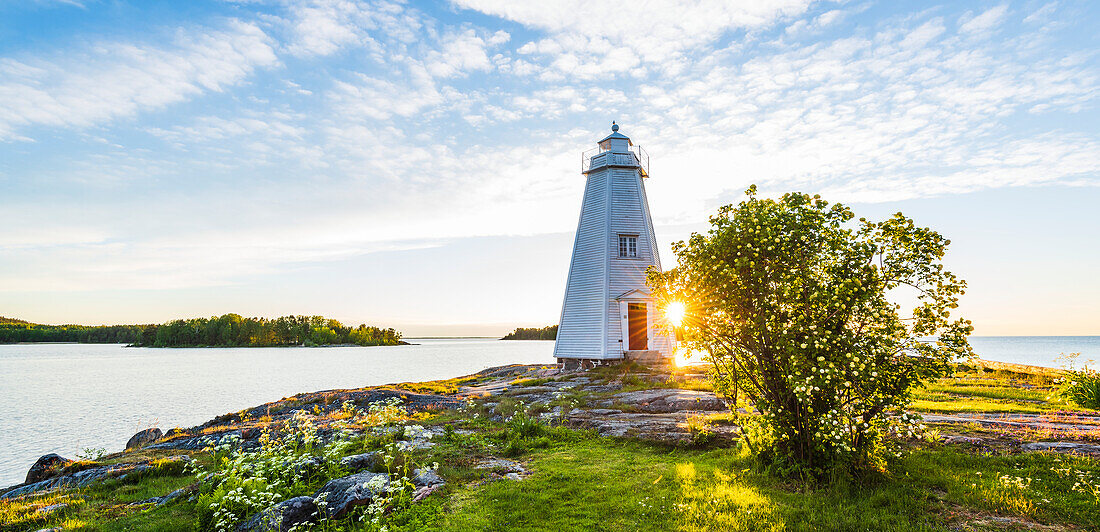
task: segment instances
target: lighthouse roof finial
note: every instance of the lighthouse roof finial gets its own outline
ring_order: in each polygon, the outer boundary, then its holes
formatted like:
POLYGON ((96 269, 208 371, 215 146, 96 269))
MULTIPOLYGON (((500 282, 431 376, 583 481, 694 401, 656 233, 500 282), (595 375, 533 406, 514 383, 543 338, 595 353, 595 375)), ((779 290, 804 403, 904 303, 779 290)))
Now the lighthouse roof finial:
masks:
POLYGON ((632 145, 629 138, 619 132, 619 125, 613 120, 612 127, 612 133, 603 139, 598 142, 602 145, 605 142, 611 139, 623 139, 627 141, 627 145, 632 145))

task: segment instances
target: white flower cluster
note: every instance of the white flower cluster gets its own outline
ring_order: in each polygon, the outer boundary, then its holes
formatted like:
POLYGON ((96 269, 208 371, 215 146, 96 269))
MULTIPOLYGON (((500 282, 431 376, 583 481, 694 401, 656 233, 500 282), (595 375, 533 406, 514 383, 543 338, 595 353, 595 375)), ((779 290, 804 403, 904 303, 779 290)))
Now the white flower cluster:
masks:
POLYGON ((401 398, 397 397, 392 397, 388 399, 371 403, 368 407, 366 413, 358 418, 357 421, 372 426, 392 424, 408 418, 408 413, 401 398))
POLYGON ((433 438, 433 432, 420 425, 408 425, 404 427, 404 433, 406 438, 411 440, 422 439, 427 440, 433 438))
POLYGON ((1031 484, 1033 479, 1029 477, 1025 477, 1013 476, 1005 474, 998 477, 998 479, 1003 487, 1021 490, 1026 490, 1031 484))
POLYGON ((1100 475, 1091 471, 1077 469, 1071 466, 1069 467, 1053 469, 1059 475, 1074 481, 1071 491, 1077 492, 1093 496, 1094 500, 1100 502, 1100 475))

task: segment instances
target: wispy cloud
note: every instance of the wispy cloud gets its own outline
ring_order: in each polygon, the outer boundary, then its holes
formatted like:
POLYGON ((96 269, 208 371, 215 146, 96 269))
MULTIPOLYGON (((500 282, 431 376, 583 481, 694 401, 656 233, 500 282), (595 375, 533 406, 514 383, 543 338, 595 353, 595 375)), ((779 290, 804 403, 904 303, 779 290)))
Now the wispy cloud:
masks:
POLYGON ((257 68, 275 64, 277 60, 269 38, 256 24, 231 19, 220 29, 204 28, 178 31, 170 46, 121 42, 96 43, 83 50, 50 59, 40 58, 0 58, 0 140, 16 138, 24 128, 38 125, 82 128, 187 100, 205 92, 221 91, 244 80, 257 68))
POLYGON ((1061 15, 1054 3, 1029 11, 1005 4, 970 13, 945 7, 866 20, 867 6, 788 0, 737 5, 726 2, 653 2, 633 7, 587 2, 545 4, 457 0, 453 9, 431 10, 398 2, 280 1, 249 18, 184 25, 167 43, 152 45, 115 40, 89 49, 20 54, 0 59, 0 139, 48 142, 48 132, 97 128, 104 145, 65 152, 72 162, 38 161, 4 144, 19 163, 0 163, 0 180, 17 174, 78 187, 99 180, 96 198, 140 192, 140 202, 104 199, 104 208, 88 210, 79 194, 46 200, 38 187, 0 200, 0 222, 55 228, 32 239, 0 241, 7 279, 79 279, 79 284, 117 286, 129 277, 149 286, 220 284, 248 272, 473 236, 542 234, 572 230, 582 185, 578 156, 615 120, 654 156, 649 198, 659 223, 702 221, 715 204, 732 200, 751 181, 773 191, 814 190, 842 200, 885 201, 1013 186, 1100 181, 1100 137, 1062 117, 1095 110, 1100 83, 1095 54, 1062 46, 1044 29, 1061 15), (211 103, 168 113, 173 105, 216 94, 211 103))
POLYGON ((416 10, 410 10, 401 2, 380 1, 376 2, 360 2, 349 0, 303 0, 290 2, 283 23, 290 28, 290 35, 284 47, 293 55, 309 57, 329 55, 347 47, 363 47, 376 50, 380 48, 379 39, 395 39, 412 43, 417 37, 417 32, 422 28, 416 10))

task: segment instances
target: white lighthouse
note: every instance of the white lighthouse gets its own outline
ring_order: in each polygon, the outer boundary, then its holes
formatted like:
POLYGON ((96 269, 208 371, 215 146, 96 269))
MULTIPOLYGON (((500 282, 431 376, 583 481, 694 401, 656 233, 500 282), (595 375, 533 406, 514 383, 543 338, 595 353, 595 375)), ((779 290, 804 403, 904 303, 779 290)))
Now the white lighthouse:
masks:
POLYGON ((618 130, 613 122, 611 134, 598 142, 598 147, 582 154, 582 173, 587 177, 554 352, 556 359, 568 368, 584 367, 626 359, 634 359, 647 363, 660 362, 672 356, 672 340, 659 324, 660 315, 646 283, 646 269, 651 266, 661 267, 644 185, 649 173, 648 155, 618 130))

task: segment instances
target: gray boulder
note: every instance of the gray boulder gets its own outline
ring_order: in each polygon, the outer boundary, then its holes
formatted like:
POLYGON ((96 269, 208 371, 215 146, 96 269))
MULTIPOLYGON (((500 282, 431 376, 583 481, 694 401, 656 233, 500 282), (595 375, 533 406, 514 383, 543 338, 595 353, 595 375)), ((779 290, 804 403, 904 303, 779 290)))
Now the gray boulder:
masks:
POLYGON ((341 459, 339 463, 350 472, 354 473, 366 470, 372 470, 377 466, 381 465, 382 461, 380 453, 376 452, 369 452, 360 454, 348 456, 341 459))
POLYGON ((44 516, 49 515, 54 513, 65 509, 69 507, 69 505, 64 503, 55 504, 41 507, 36 510, 36 514, 44 516))
POLYGON ((353 507, 370 504, 376 495, 386 492, 389 488, 390 482, 387 474, 383 473, 363 472, 331 480, 315 493, 313 498, 319 509, 319 513, 327 518, 338 519, 344 517, 353 507))
POLYGON ((64 458, 54 453, 50 453, 41 457, 32 465, 27 474, 25 484, 35 483, 50 478, 59 474, 64 467, 75 462, 72 460, 64 458))
POLYGON ((688 411, 727 411, 728 407, 724 401, 711 392, 674 389, 650 389, 616 394, 609 401, 605 401, 600 405, 609 407, 616 402, 631 405, 639 411, 649 413, 668 413, 688 411))
POLYGON ((320 456, 308 456, 298 461, 295 465, 295 473, 298 478, 309 478, 319 474, 324 470, 325 464, 325 459, 320 456))
MULTIPOLYGON (((87 486, 93 483, 115 478, 122 480, 132 475, 138 475, 152 471, 151 460, 138 463, 129 463, 105 465, 89 468, 69 474, 52 476, 38 482, 26 483, 0 493, 0 500, 13 498, 50 489, 63 488, 79 488, 87 486)), ((169 461, 186 463, 192 461, 188 456, 178 455, 164 459, 169 461)))
POLYGON ((1054 451, 1084 453, 1100 453, 1100 445, 1078 443, 1076 442, 1031 442, 1020 445, 1022 449, 1028 451, 1054 451))
POLYGON ((236 532, 285 532, 297 525, 305 523, 317 523, 317 508, 312 498, 308 496, 301 496, 281 502, 253 515, 245 522, 237 526, 236 532))
POLYGON ((521 464, 510 460, 495 458, 490 458, 481 462, 474 467, 478 469, 488 470, 498 474, 515 473, 526 473, 526 468, 521 464))
POLYGON ((445 482, 434 470, 426 468, 415 470, 412 482, 416 487, 435 486, 444 484, 445 482))
POLYGON ((158 428, 154 427, 140 431, 131 437, 128 441, 125 447, 126 450, 143 447, 160 439, 163 435, 162 431, 158 428))
POLYGON ((165 505, 178 498, 195 492, 201 484, 198 482, 193 483, 193 484, 180 488, 165 495, 153 497, 140 501, 129 504, 132 506, 137 506, 145 504, 154 504, 159 507, 165 505))

